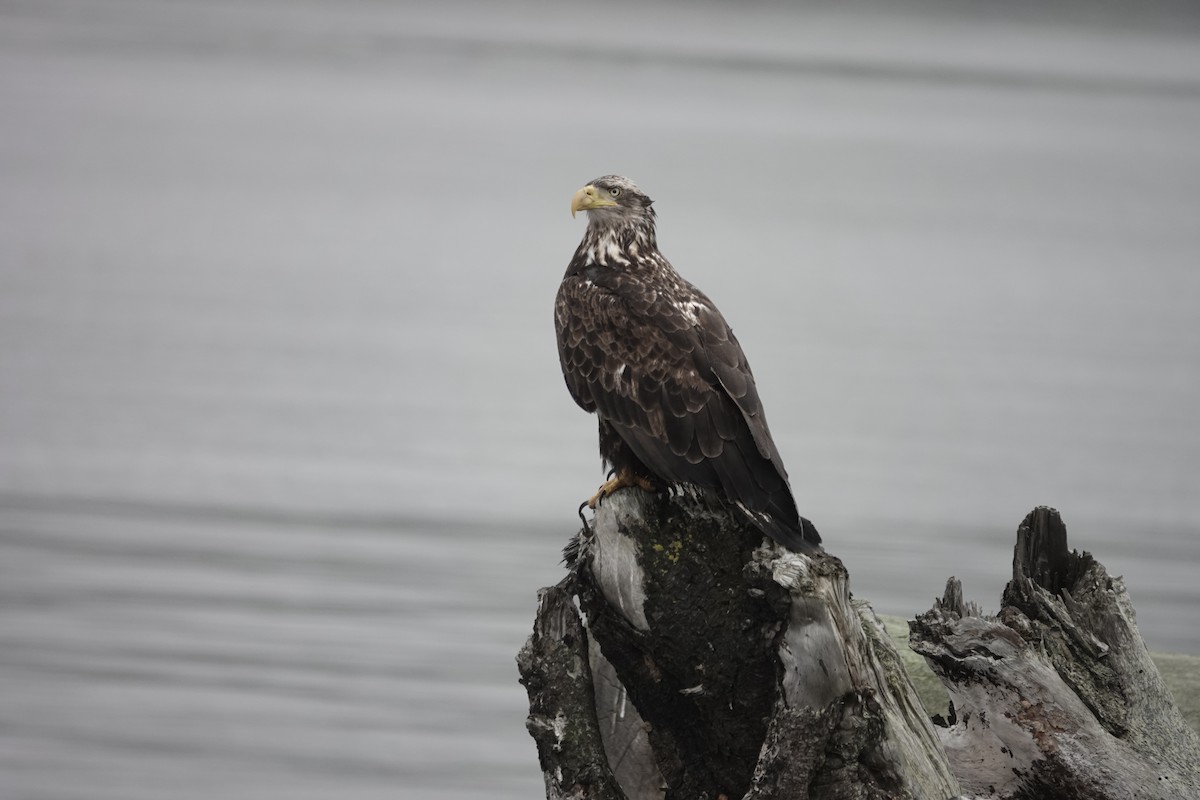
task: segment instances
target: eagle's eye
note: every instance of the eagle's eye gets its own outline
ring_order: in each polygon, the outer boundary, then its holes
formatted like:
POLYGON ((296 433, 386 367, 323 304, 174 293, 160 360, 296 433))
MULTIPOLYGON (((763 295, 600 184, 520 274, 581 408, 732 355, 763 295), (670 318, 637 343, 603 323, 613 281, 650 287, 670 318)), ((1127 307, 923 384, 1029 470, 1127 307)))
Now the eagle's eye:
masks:
POLYGON ((613 198, 618 197, 621 193, 621 189, 617 187, 613 187, 608 190, 613 198))

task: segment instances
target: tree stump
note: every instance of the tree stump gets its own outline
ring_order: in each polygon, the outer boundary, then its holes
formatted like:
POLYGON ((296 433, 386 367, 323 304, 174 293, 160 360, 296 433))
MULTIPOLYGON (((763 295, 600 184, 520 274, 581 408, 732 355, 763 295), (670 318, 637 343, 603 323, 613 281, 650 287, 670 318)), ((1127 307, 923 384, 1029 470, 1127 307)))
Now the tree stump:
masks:
MULTIPOLYGON (((891 642, 868 605, 851 599, 847 573, 839 560, 821 550, 808 556, 779 548, 725 507, 689 494, 653 495, 629 488, 606 499, 569 557, 575 592, 601 656, 590 659, 597 709, 541 709, 539 715, 575 719, 590 712, 594 731, 628 744, 609 747, 609 762, 629 798, 706 799, 949 797, 958 793, 956 781, 891 642)), ((555 663, 523 659, 521 671, 527 686, 553 684, 576 676, 554 676, 555 663)))
POLYGON ((1089 555, 1067 552, 1065 528, 1053 509, 1035 508, 1018 530, 1014 571, 997 618, 983 617, 952 578, 934 608, 911 623, 910 642, 945 684, 951 700, 949 719, 929 719, 885 630, 867 603, 853 599, 841 561, 822 550, 801 555, 776 546, 719 503, 689 494, 654 495, 628 488, 607 499, 567 551, 568 578, 543 594, 533 635, 518 658, 549 798, 653 800, 768 800, 975 797, 1048 800, 1200 797, 1200 743, 1173 703, 1138 634, 1125 587, 1089 555))

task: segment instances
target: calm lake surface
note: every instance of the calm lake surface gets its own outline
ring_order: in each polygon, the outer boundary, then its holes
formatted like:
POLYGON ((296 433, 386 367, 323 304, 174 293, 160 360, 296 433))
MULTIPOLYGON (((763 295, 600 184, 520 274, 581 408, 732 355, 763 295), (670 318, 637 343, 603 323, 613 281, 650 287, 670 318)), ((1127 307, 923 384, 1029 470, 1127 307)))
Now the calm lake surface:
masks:
POLYGON ((985 608, 996 609, 1019 520, 1037 503, 1059 507, 1078 546, 1126 578, 1146 641, 1156 649, 1200 654, 1200 423, 1200 21, 1164 6, 1014 11, 1010 19, 964 5, 821 6, 594 3, 178 2, 0 2, 0 795, 6 798, 534 798, 543 792, 513 657, 530 629, 537 588, 560 579, 559 551, 578 526, 574 508, 601 481, 593 422, 570 403, 558 369, 550 314, 554 291, 585 224, 566 213, 573 191, 608 171, 631 175, 658 202, 660 245, 680 270, 717 300, 747 350, 800 504, 879 612, 911 616, 926 609, 952 573, 985 608))

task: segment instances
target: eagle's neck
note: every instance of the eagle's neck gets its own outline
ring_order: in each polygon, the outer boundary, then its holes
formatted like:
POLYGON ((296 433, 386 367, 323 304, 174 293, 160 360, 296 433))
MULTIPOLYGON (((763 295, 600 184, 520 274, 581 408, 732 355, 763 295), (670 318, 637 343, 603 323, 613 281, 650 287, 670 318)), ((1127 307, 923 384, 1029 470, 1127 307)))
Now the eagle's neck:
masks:
POLYGON ((631 219, 623 217, 591 213, 587 230, 571 264, 580 268, 594 266, 625 268, 635 268, 639 265, 659 260, 653 211, 646 208, 646 214, 631 219))

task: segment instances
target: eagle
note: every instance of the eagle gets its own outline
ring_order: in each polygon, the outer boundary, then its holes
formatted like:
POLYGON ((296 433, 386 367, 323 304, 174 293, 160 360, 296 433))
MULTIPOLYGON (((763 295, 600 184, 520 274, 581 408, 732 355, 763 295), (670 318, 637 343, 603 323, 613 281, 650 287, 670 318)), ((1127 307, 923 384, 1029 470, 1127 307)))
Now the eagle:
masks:
POLYGON ((600 455, 611 476, 586 504, 594 509, 605 496, 630 485, 653 491, 686 486, 717 493, 738 509, 753 525, 780 544, 795 551, 811 551, 821 542, 818 532, 798 511, 779 451, 772 439, 751 369, 736 337, 716 305, 702 292, 682 277, 658 249, 653 201, 629 178, 610 174, 585 184, 571 199, 571 214, 587 211, 588 227, 566 270, 556 296, 555 323, 560 362, 568 390, 579 407, 598 416, 600 455))

